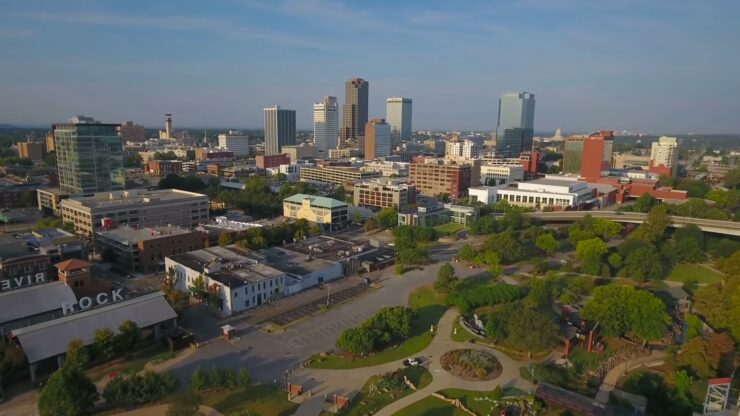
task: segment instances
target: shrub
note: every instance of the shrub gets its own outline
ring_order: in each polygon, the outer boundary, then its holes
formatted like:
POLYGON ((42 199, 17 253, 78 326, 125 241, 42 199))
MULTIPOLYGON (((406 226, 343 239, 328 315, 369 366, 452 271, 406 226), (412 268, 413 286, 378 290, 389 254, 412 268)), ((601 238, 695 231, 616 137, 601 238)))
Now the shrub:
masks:
POLYGON ((454 292, 448 296, 446 303, 449 305, 454 305, 458 307, 461 313, 466 314, 471 312, 476 308, 482 306, 491 306, 514 301, 522 297, 522 292, 518 287, 505 284, 497 284, 490 286, 482 287, 454 292))

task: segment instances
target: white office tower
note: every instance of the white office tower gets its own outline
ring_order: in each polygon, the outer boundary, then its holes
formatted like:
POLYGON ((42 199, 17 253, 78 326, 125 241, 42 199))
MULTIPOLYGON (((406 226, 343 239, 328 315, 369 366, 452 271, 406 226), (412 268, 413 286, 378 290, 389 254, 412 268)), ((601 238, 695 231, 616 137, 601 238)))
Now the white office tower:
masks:
POLYGON ((218 135, 218 147, 233 152, 235 157, 248 156, 250 153, 249 137, 245 134, 236 130, 229 130, 229 133, 222 133, 218 135))
POLYGON ((332 96, 327 96, 323 98, 322 102, 314 103, 313 109, 314 123, 314 143, 318 149, 321 156, 328 156, 328 149, 336 148, 338 143, 339 130, 338 105, 337 98, 332 96))
POLYGON ((411 139, 412 125, 412 99, 399 97, 391 97, 387 99, 387 107, 386 122, 390 125, 391 133, 391 147, 394 148, 398 146, 402 143, 411 139))
POLYGON ((445 148, 445 157, 448 159, 475 159, 480 156, 481 146, 474 142, 469 140, 458 140, 447 142, 445 148))
POLYGON ((269 108, 264 108, 264 123, 265 145, 265 155, 273 155, 280 154, 282 150, 282 146, 296 145, 296 114, 295 110, 284 109, 277 105, 269 108))
POLYGON ((658 173, 662 173, 671 176, 675 176, 678 159, 678 155, 679 151, 677 138, 675 137, 661 136, 658 141, 652 143, 649 169, 658 173))

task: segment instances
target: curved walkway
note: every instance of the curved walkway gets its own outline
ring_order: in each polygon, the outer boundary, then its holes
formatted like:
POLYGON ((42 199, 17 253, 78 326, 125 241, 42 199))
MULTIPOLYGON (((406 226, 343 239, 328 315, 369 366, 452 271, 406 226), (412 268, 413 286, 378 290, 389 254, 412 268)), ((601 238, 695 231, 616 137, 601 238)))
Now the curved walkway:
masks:
MULTIPOLYGON (((162 404, 164 405, 159 405, 140 408, 135 409, 127 412, 118 413, 117 415, 135 416, 161 416, 165 414, 168 406, 167 404, 162 404)), ((200 415, 207 416, 223 416, 223 414, 216 410, 210 407, 201 405, 198 410, 200 415)))
MULTIPOLYGON (((433 381, 427 386, 390 404, 375 414, 379 416, 391 415, 399 410, 440 390, 452 388, 481 391, 492 390, 498 385, 505 387, 515 387, 525 390, 530 388, 532 384, 519 378, 519 368, 526 365, 527 361, 517 361, 498 351, 482 345, 456 342, 450 338, 454 322, 458 315, 456 310, 450 309, 441 318, 437 328, 437 333, 429 346, 413 356, 423 357, 433 377, 433 381), (502 373, 498 378, 488 381, 468 381, 457 378, 442 369, 439 359, 445 352, 461 348, 484 350, 492 352, 502 365, 502 373)), ((301 369, 308 375, 324 380, 321 384, 311 388, 316 396, 304 401, 299 408, 295 415, 315 416, 323 409, 324 393, 330 396, 334 394, 354 395, 371 376, 392 371, 400 367, 400 360, 375 366, 348 370, 331 370, 301 369)))

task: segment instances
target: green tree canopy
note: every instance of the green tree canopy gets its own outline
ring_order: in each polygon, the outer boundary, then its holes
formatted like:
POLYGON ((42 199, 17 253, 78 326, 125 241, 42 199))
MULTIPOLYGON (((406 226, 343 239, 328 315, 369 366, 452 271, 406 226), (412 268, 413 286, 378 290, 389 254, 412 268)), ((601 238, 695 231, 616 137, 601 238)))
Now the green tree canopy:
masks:
POLYGON ((58 370, 50 377, 40 395, 38 401, 38 409, 41 416, 77 416, 87 414, 93 409, 94 404, 98 397, 97 387, 84 375, 81 370, 73 366, 64 366, 58 370))
POLYGON ((535 246, 549 256, 555 253, 559 249, 560 245, 556 238, 552 234, 546 233, 548 234, 543 234, 537 237, 535 241, 535 246))
POLYGON ((605 336, 632 335, 646 341, 659 339, 668 327, 670 320, 660 299, 648 292, 634 289, 630 286, 618 284, 611 284, 595 288, 592 296, 586 303, 583 310, 583 318, 599 322, 605 336))

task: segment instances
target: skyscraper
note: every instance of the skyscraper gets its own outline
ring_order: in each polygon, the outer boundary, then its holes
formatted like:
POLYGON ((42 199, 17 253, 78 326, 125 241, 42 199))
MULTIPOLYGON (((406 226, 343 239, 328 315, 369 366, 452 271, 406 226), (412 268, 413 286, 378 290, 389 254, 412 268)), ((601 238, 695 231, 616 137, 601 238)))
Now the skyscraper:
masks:
POLYGON ((381 157, 390 155, 391 143, 391 133, 389 124, 386 123, 384 119, 373 119, 368 121, 365 127, 364 154, 366 160, 372 160, 381 157))
POLYGON ((599 131, 590 135, 583 143, 583 155, 581 165, 580 176, 590 182, 594 182, 600 178, 603 171, 608 171, 611 166, 614 136, 613 131, 599 131))
POLYGON ((391 129, 391 147, 394 148, 404 141, 410 140, 412 129, 412 99, 399 97, 391 97, 387 99, 386 119, 391 129))
POLYGON ((314 103, 313 109, 314 131, 314 143, 319 150, 320 155, 324 156, 328 155, 328 150, 337 147, 338 143, 339 126, 338 113, 338 107, 337 98, 332 96, 327 96, 323 98, 322 102, 314 103))
POLYGON ((282 146, 287 145, 296 145, 296 114, 295 110, 283 109, 277 105, 269 108, 264 108, 264 124, 265 146, 265 155, 271 155, 280 154, 282 146))
POLYGON ((352 139, 357 140, 358 144, 362 145, 362 140, 365 135, 365 126, 368 120, 368 108, 369 82, 361 78, 354 78, 347 81, 345 85, 345 102, 343 106, 343 114, 342 127, 340 131, 341 140, 343 144, 352 139))
POLYGON ((103 124, 90 117, 76 116, 67 123, 62 123, 53 125, 60 189, 71 194, 82 194, 124 189, 125 179, 123 168, 122 145, 117 130, 118 124, 103 124))
POLYGON ((499 101, 498 121, 496 143, 496 153, 502 156, 509 157, 517 157, 523 151, 531 150, 534 131, 533 127, 535 107, 535 95, 525 91, 504 94, 499 101))

